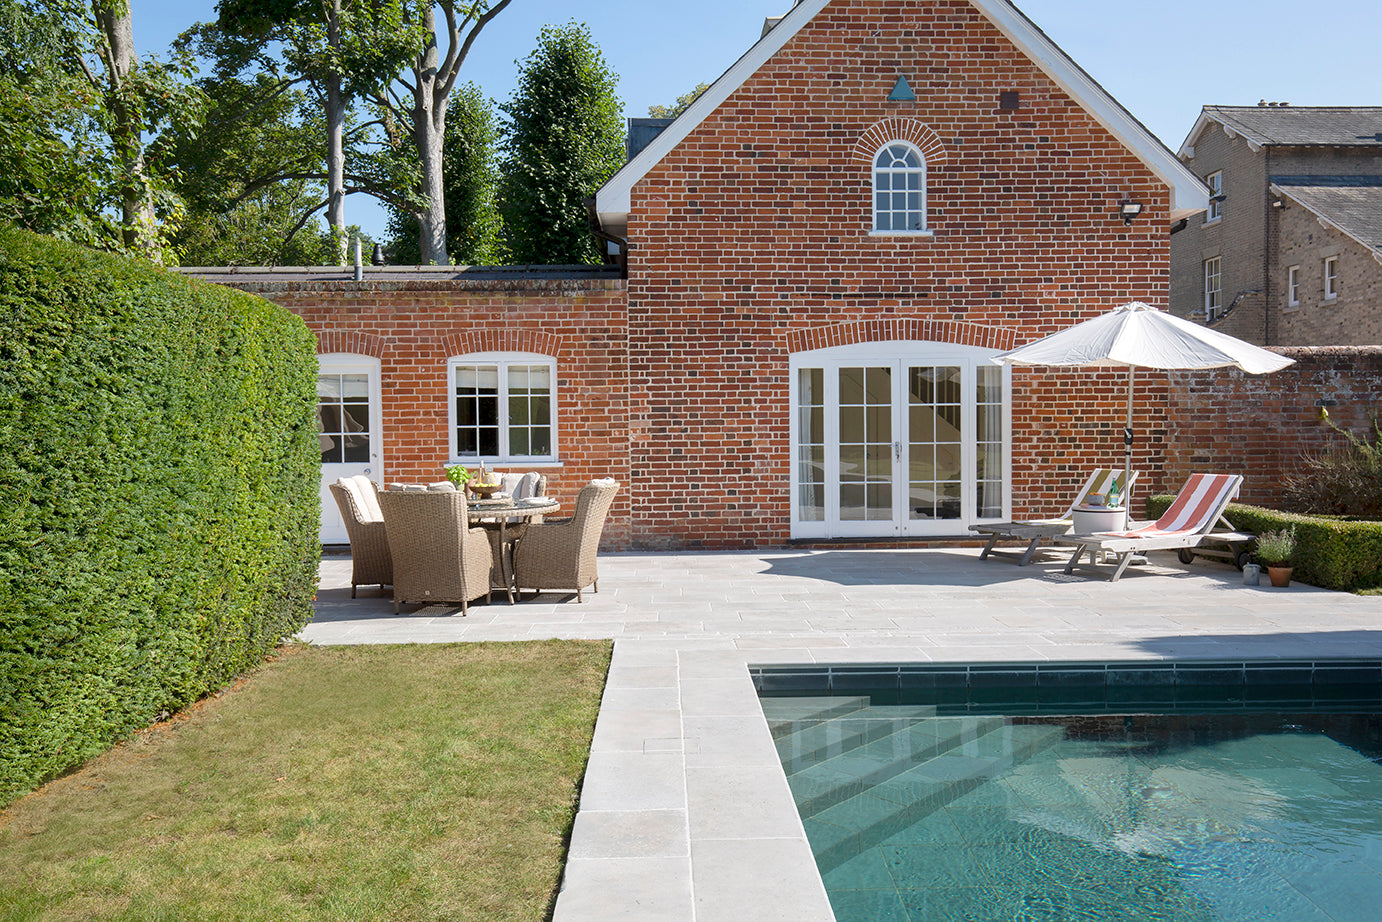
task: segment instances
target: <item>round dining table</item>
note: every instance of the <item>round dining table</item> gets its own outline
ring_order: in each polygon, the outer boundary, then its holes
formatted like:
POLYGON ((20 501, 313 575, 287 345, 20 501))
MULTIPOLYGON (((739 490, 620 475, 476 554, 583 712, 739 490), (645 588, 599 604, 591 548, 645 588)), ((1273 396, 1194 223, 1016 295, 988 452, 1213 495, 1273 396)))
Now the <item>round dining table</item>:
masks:
POLYGON ((469 500, 469 517, 492 534, 492 544, 496 568, 500 575, 501 586, 507 594, 510 604, 514 604, 516 587, 511 565, 513 546, 521 537, 531 519, 560 511, 560 502, 553 498, 544 496, 515 500, 508 496, 469 500))

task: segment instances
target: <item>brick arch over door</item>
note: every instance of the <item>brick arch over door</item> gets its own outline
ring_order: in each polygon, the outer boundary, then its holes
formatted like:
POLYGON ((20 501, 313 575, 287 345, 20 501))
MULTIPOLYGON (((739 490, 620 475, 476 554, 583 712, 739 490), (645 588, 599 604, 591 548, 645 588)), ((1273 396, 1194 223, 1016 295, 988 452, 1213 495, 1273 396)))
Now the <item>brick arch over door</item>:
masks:
POLYGON ((947 153, 939 135, 926 125, 913 119, 901 118, 890 118, 879 121, 863 132, 854 149, 853 157, 872 169, 874 158, 886 143, 894 141, 906 141, 915 145, 924 155, 928 169, 947 160, 947 153))
POLYGON ((787 334, 786 351, 790 354, 811 350, 861 343, 911 340, 949 343, 1005 351, 1014 348, 1016 333, 1013 329, 952 320, 892 318, 859 321, 809 329, 792 331, 787 334))
POLYGON ((367 356, 378 359, 383 359, 385 350, 385 339, 377 335, 356 331, 334 330, 326 330, 317 332, 317 355, 341 353, 367 356))
POLYGON ((558 357, 562 338, 554 334, 538 330, 510 329, 479 329, 453 333, 440 337, 446 355, 454 356, 494 352, 519 352, 558 357))

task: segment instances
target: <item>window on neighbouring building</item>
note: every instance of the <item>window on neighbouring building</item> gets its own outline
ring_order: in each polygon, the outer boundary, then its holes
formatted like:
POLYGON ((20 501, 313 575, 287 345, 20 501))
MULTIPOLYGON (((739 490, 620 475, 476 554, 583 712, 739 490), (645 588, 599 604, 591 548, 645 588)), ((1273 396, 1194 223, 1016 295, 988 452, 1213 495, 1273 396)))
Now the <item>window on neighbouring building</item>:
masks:
POLYGON ((1294 307, 1299 305, 1299 271, 1300 267, 1298 265, 1288 267, 1286 284, 1287 288, 1288 306, 1294 307))
POLYGON ((1206 222, 1218 221, 1222 215, 1223 175, 1222 171, 1216 171, 1206 176, 1206 183, 1210 190, 1210 199, 1206 222))
POLYGON ((1211 320, 1218 316, 1222 306, 1221 295, 1221 266, 1220 257, 1215 256, 1204 261, 1204 304, 1206 319, 1211 320))
POLYGON ((556 460, 555 389, 555 361, 548 356, 508 353, 493 353, 453 357, 448 361, 448 379, 451 392, 450 408, 450 454, 452 459, 462 461, 556 460))
POLYGON ((1331 256, 1324 259, 1324 296, 1325 300, 1335 299, 1338 295, 1338 256, 1331 256))
POLYGON ((919 149, 909 143, 899 141, 886 144, 875 156, 873 174, 874 202, 874 231, 886 233, 916 233, 926 231, 926 171, 925 160, 919 149))

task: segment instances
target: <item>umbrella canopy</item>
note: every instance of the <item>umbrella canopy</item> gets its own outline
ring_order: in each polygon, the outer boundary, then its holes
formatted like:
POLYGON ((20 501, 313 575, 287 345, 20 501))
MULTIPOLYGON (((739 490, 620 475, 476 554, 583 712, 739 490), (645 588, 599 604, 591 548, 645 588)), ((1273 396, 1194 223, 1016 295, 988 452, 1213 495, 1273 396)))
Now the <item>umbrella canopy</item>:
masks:
POLYGON ((1102 315, 996 357, 994 361, 1028 365, 1083 366, 1120 366, 1184 370, 1223 367, 1237 367, 1251 374, 1261 374, 1278 370, 1292 363, 1290 359, 1139 302, 1131 302, 1102 315))
POLYGON ((1133 302, 993 358, 994 362, 1021 365, 1068 366, 1124 366, 1129 369, 1126 429, 1124 433, 1125 455, 1125 486, 1130 480, 1133 437, 1132 423, 1133 369, 1138 367, 1165 370, 1190 370, 1233 366, 1251 374, 1271 373, 1292 364, 1293 360, 1138 302, 1133 302))

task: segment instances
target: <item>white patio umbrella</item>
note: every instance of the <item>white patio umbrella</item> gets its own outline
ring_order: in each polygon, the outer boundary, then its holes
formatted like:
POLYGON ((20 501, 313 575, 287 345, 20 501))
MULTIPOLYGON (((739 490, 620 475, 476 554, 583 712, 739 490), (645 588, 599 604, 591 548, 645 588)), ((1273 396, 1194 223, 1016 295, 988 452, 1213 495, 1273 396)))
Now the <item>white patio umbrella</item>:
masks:
POLYGON ((1026 345, 994 357, 994 362, 1033 366, 1127 366, 1128 372, 1127 419, 1124 434, 1125 456, 1125 490, 1131 476, 1133 436, 1132 421, 1134 369, 1189 370, 1234 366, 1251 374, 1273 373, 1294 361, 1235 338, 1135 301, 1026 345))

